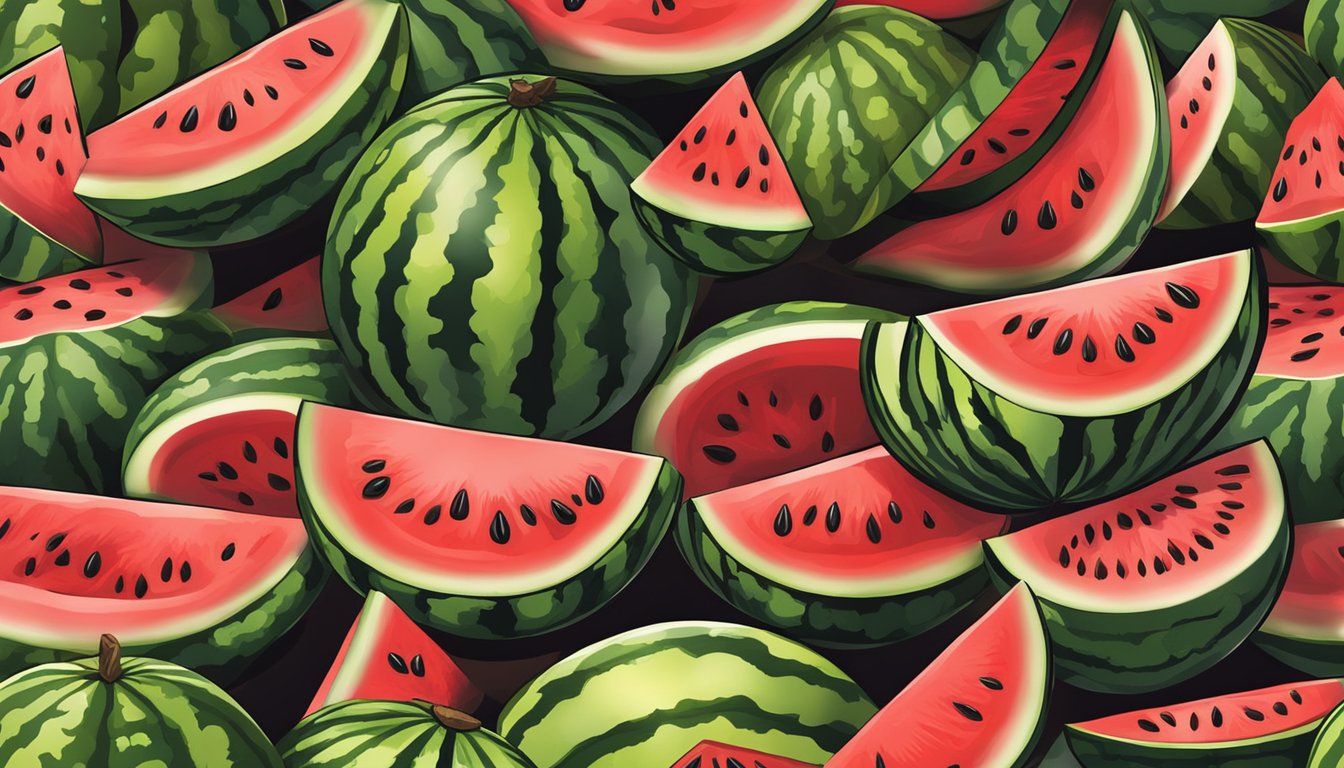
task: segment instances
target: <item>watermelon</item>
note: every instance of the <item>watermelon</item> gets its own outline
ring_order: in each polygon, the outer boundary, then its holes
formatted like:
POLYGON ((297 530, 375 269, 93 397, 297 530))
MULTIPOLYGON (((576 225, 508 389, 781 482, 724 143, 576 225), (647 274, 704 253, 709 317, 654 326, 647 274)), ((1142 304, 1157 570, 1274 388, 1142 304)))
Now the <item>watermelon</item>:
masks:
POLYGON ((1175 69, 1194 51, 1219 19, 1232 17, 1251 18, 1264 16, 1292 4, 1294 0, 1130 0, 1139 15, 1143 17, 1152 31, 1163 59, 1175 69))
POLYGON ((1341 32, 1344 27, 1344 9, 1335 0, 1309 0, 1306 6, 1304 21, 1304 34, 1306 49, 1312 56, 1330 75, 1337 77, 1344 76, 1344 36, 1341 32))
POLYGON ((341 349, 396 411, 408 416, 494 432, 557 438, 577 436, 607 420, 653 379, 685 329, 695 282, 690 272, 654 242, 634 215, 628 185, 657 151, 658 141, 638 118, 585 87, 566 81, 527 75, 483 80, 456 88, 414 110, 385 131, 360 160, 337 200, 323 261, 323 296, 333 333, 341 349))
POLYGON ((707 768, 711 766, 725 766, 732 768, 752 766, 752 768, 818 768, 814 765, 722 743, 706 740, 697 745, 671 765, 670 768, 707 768))
POLYGON ((9 563, 0 573, 0 608, 7 619, 0 628, 0 674, 8 674, 31 664, 78 658, 95 651, 99 631, 113 631, 130 651, 233 677, 245 661, 283 634, 307 609, 326 576, 298 520, 257 516, 220 510, 17 487, 0 487, 0 559, 9 563))
POLYGON ((283 768, 277 752, 250 716, 220 688, 187 668, 154 659, 122 656, 117 638, 105 633, 97 643, 97 656, 66 663, 52 663, 30 669, 0 682, 0 762, 7 766, 144 766, 181 764, 185 760, 201 768, 283 768))
POLYGON ((1255 636, 1257 645, 1287 665, 1315 676, 1344 676, 1344 628, 1339 621, 1338 602, 1344 577, 1344 521, 1331 520, 1295 525, 1293 534, 1294 544, 1287 579, 1274 606, 1255 636))
POLYGON ((113 491, 119 487, 121 449, 134 416, 155 386, 194 358, 226 343, 228 332, 206 313, 192 310, 210 300, 211 264, 204 255, 188 255, 182 258, 154 258, 117 263, 0 289, 0 303, 7 308, 0 322, 0 443, 19 447, 0 466, 0 482, 79 491, 113 491))
POLYGON ((329 331, 321 298, 319 258, 313 257, 225 303, 214 308, 213 314, 232 331, 235 340, 240 342, 277 335, 324 335, 329 331))
POLYGON ((916 476, 949 495, 984 508, 1031 510, 1058 503, 1086 503, 1118 494, 1168 474, 1197 450, 1202 440, 1216 431, 1242 394, 1263 340, 1264 296, 1259 263, 1248 250, 1058 289, 936 312, 903 324, 872 324, 865 337, 861 371, 866 400, 882 441, 916 476))
POLYGON ((1292 268, 1326 281, 1344 282, 1344 242, 1341 238, 1341 223, 1344 219, 1344 207, 1338 203, 1344 193, 1344 111, 1344 90, 1336 78, 1330 78, 1311 102, 1293 121, 1287 133, 1269 191, 1256 221, 1257 233, 1268 249, 1292 268))
POLYGON ((1061 679, 1084 689, 1120 693, 1144 692, 1177 684, 1210 668, 1248 638, 1268 612, 1286 573, 1290 536, 1280 476, 1271 449, 1259 441, 1215 456, 1118 498, 986 542, 987 560, 997 583, 1010 586, 1020 579, 1031 585, 1045 612, 1061 679))
POLYGON ((405 10, 409 44, 407 72, 402 92, 399 111, 404 112, 430 97, 461 84, 484 77, 533 69, 542 60, 521 19, 506 0, 399 0, 405 10))
POLYGON ((1293 117, 1303 110, 1324 81, 1322 72, 1295 41, 1271 26, 1240 19, 1220 19, 1166 88, 1172 141, 1172 167, 1170 183, 1158 221, 1164 228, 1191 229, 1254 219, 1270 185, 1273 161, 1293 117))
POLYGON ((1041 733, 1051 681, 1050 652, 1040 612, 1027 586, 1019 584, 941 653, 929 666, 889 703, 827 764, 826 768, 871 768, 875 766, 975 766, 1013 768, 1024 765, 1041 733))
POLYGON ((966 76, 976 58, 972 51, 931 21, 899 9, 876 5, 840 7, 772 65, 757 85, 756 100, 813 223, 815 237, 830 240, 855 231, 872 219, 869 202, 879 192, 885 173, 966 76))
POLYGON ((1268 328, 1265 344, 1248 388, 1226 426, 1206 450, 1215 450, 1261 438, 1271 444, 1282 468, 1293 521, 1300 524, 1344 517, 1344 430, 1339 416, 1344 410, 1344 367, 1339 363, 1344 352, 1344 288, 1318 284, 1269 287, 1268 328))
POLYGON ((881 5, 900 8, 927 18, 938 20, 957 19, 989 12, 1004 4, 1008 0, 837 0, 836 7, 855 5, 881 5))
POLYGON ((285 23, 284 7, 278 0, 218 0, 184 3, 179 0, 45 0, 41 2, 13 2, 0 9, 0 72, 62 44, 70 65, 77 100, 86 127, 98 127, 182 81, 192 77, 267 37, 285 23))
POLYGON ((676 540, 695 573, 717 594, 751 617, 812 642, 869 646, 907 639, 938 625, 969 604, 988 586, 980 541, 1005 531, 1006 518, 969 508, 942 495, 915 479, 881 445, 790 473, 692 499, 676 521, 676 540))
POLYGON ((1168 138, 1161 79, 1145 28, 1127 11, 1121 14, 1105 60, 1073 119, 1044 157, 1006 190, 974 208, 907 226, 861 255, 852 265, 859 272, 897 277, 949 290, 998 294, 1021 289, 1075 282, 1111 272, 1123 265, 1144 240, 1157 214, 1167 175, 1168 138))
POLYGON ((0 99, 9 102, 0 108, 6 124, 0 131, 0 279, 23 282, 57 272, 74 260, 101 261, 102 238, 97 219, 73 194, 74 184, 86 161, 82 133, 64 54, 58 47, 0 76, 0 99))
POLYGON ((712 274, 751 272, 775 265, 791 256, 801 245, 812 223, 750 94, 744 77, 739 71, 722 86, 672 142, 631 185, 636 213, 662 245, 696 270, 712 274))
POLYGON ((466 637, 505 638, 537 634, 572 623, 597 609, 629 583, 647 561, 665 533, 680 492, 680 478, 668 462, 651 456, 432 425, 308 403, 299 410, 296 456, 299 499, 307 525, 336 571, 361 593, 373 588, 388 595, 417 622, 466 637), (525 478, 516 473, 519 467, 529 468, 525 478))
POLYGON ((1086 768, 1129 768, 1136 765, 1187 766, 1194 768, 1245 765, 1257 768, 1300 768, 1306 762, 1315 734, 1331 711, 1344 701, 1344 685, 1338 680, 1319 680, 1284 684, 1257 690, 1219 696, 1168 706, 1132 711, 1068 725, 1065 732, 1071 749, 1086 768))
POLYGON ((506 705, 499 718, 499 733, 531 757, 539 768, 627 768, 631 766, 669 766, 706 738, 811 764, 822 764, 867 722, 876 709, 861 688, 833 664, 806 647, 766 631, 736 625, 705 622, 677 622, 639 628, 594 644, 564 659, 531 681, 506 705))
POLYGON ((190 247, 222 245, 256 239, 293 221, 330 194, 391 113, 405 75, 406 28, 399 5, 378 0, 347 0, 291 27, 220 66, 154 100, 88 136, 89 160, 75 187, 76 194, 98 213, 139 238, 163 244, 190 247))
POLYGON ((1313 744, 1307 763, 1308 768, 1334 768, 1344 762, 1344 705, 1340 705, 1328 716, 1322 725, 1313 744))
POLYGON ((328 673, 304 716, 312 715, 323 707, 354 699, 379 699, 396 701, 425 700, 469 712, 481 704, 483 695, 447 653, 385 595, 370 590, 355 622, 351 627, 328 673))
POLYGON ((295 416, 304 400, 349 405, 354 399, 345 362, 330 340, 281 337, 245 343, 207 356, 169 379, 151 395, 132 425, 125 442, 122 476, 127 495, 285 517, 298 518, 293 452, 295 416))
POLYGON ((536 768, 528 758, 496 734, 483 728, 480 721, 467 713, 442 705, 421 701, 355 700, 328 707, 300 722, 277 746, 287 768, 415 768, 421 766, 440 768, 536 768))
POLYGON ((707 329, 680 350, 646 398, 636 419, 634 449, 668 458, 684 476, 687 498, 711 493, 802 468, 880 444, 863 406, 858 369, 859 343, 867 320, 899 321, 898 315, 869 307, 822 302, 797 301, 768 306, 737 315, 707 329))
POLYGON ((521 17, 551 67, 584 76, 579 79, 654 80, 670 85, 696 86, 723 73, 734 71, 782 50, 820 21, 835 0, 790 0, 778 4, 728 3, 714 0, 626 0, 619 2, 592 0, 507 0, 521 17))

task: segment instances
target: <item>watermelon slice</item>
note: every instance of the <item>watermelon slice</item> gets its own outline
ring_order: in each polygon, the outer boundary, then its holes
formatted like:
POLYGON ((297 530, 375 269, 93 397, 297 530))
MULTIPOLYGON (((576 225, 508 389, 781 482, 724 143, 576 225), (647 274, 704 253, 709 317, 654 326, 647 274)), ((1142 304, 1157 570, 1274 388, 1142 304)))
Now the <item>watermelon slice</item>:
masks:
POLYGON ((681 479, 666 461, 653 457, 577 445, 452 428, 306 403, 299 410, 296 459, 300 505, 311 531, 337 571, 361 593, 373 588, 388 595, 415 621, 446 632, 478 638, 529 636, 554 629, 590 614, 622 589, 641 569, 665 533, 680 493, 681 479))
POLYGON ((16 281, 32 280, 67 268, 71 259, 101 260, 102 240, 96 216, 73 195, 74 185, 86 162, 82 131, 63 48, 58 47, 0 76, 0 244, 0 278, 16 281))
POLYGON ((235 340, 240 342, 273 335, 326 334, 329 329, 322 302, 320 283, 320 265, 318 257, 313 257, 214 309, 214 315, 233 331, 235 340))
POLYGON ((1344 521, 1332 520, 1295 526, 1292 558, 1286 582, 1274 606, 1255 637, 1259 646, 1289 666, 1317 676, 1344 676, 1344 627, 1338 607, 1344 588, 1344 521))
POLYGON ((1124 263, 1141 243, 1155 219, 1166 180, 1168 140, 1161 80, 1147 31, 1127 10, 1121 15, 1105 62, 1075 117, 1046 156, 1014 184, 989 201, 971 209, 909 226, 860 256, 851 266, 862 273, 896 277, 955 291, 999 293, 1030 287, 1074 282, 1112 271, 1124 263))
POLYGON ((1257 232, 1273 253, 1293 268, 1324 280, 1335 282, 1344 282, 1344 207, 1339 203, 1344 194, 1344 87, 1332 77, 1290 126, 1264 202, 1256 222, 1257 232))
POLYGON ((349 631, 330 669, 309 707, 305 717, 330 704, 355 699, 379 699, 397 701, 424 700, 467 712, 474 711, 482 702, 483 694, 466 676, 449 655, 387 597, 376 591, 369 591, 359 616, 349 631))
POLYGON ((399 4, 373 0, 346 0, 283 31, 216 68, 146 104, 88 137, 89 161, 74 190, 92 209, 139 238, 168 245, 213 246, 257 239, 296 219, 332 192, 363 149, 391 115, 405 74, 406 29, 399 4))
POLYGON ((1259 441, 1210 458, 1128 495, 986 542, 990 570, 1001 585, 1027 581, 1044 606, 1061 678, 1077 687, 1106 692, 1144 692, 1177 684, 1213 666, 1246 639, 1268 612, 1286 571, 1290 537, 1279 471, 1270 448, 1259 441))
POLYGON ((699 744, 673 764, 670 768, 711 768, 718 766, 725 768, 818 768, 812 764, 712 741, 705 740, 699 744))
POLYGON ((305 612, 325 576, 299 520, 252 516, 234 512, 33 489, 0 487, 0 561, 9 563, 0 569, 0 670, 6 676, 28 665, 93 655, 101 632, 115 633, 129 653, 147 655, 199 669, 225 669, 254 654, 285 632, 305 612))
POLYGON ((1244 765, 1259 768, 1299 768, 1305 764, 1316 732, 1333 709, 1344 701, 1344 685, 1338 680, 1318 680, 1292 683, 1162 707, 1127 712, 1067 726, 1066 733, 1070 748, 1088 768, 1130 768, 1137 765, 1183 766, 1198 767, 1244 765))
POLYGON ((1051 676, 1050 654, 1040 613, 1027 585, 1018 585, 957 639, 879 713, 826 764, 826 768, 873 768, 877 766, 1018 766, 1030 754, 1042 730, 1051 676))
POLYGON ((970 604, 988 584, 980 541, 1005 531, 1007 518, 976 510, 947 498, 915 478, 880 446, 772 478, 694 498, 678 518, 677 541, 696 574, 715 592, 748 615, 807 640, 834 644, 875 645, 910 638, 939 624, 970 604))
POLYGON ((636 211, 651 233, 675 255, 698 270, 716 275, 755 271, 782 262, 799 249, 812 223, 740 71, 724 84, 673 141, 631 185, 636 211))
POLYGON ((743 313, 706 330, 678 353, 655 388, 649 394, 637 418, 634 442, 636 450, 667 457, 685 477, 687 498, 746 484, 879 444, 865 411, 859 387, 858 362, 859 341, 867 320, 896 321, 895 314, 865 307, 818 302, 790 302, 743 313))

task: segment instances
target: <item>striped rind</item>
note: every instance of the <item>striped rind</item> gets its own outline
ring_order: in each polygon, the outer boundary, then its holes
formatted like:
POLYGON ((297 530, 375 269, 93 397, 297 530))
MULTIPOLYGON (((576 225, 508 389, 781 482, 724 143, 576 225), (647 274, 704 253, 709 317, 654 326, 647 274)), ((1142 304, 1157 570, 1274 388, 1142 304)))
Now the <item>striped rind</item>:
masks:
POLYGON ((1344 764, 1344 705, 1341 705, 1329 716, 1321 727, 1311 750, 1306 768, 1334 768, 1344 764))
POLYGON ((1331 75, 1337 77, 1344 77, 1344 6, 1334 0, 1310 0, 1306 6, 1303 30, 1306 48, 1313 58, 1331 75))
POLYGON ((541 60, 530 35, 511 6, 503 0, 402 0, 409 34, 409 65, 401 96, 400 111, 406 111, 428 98, 463 83, 484 77, 533 69, 541 60))
POLYGON ((1299 220, 1286 227, 1271 227, 1257 225, 1256 233, 1258 241, 1283 263, 1293 269, 1325 281, 1335 283, 1344 282, 1344 209, 1332 211, 1309 219, 1299 220))
POLYGON ((1230 17, 1251 18, 1263 16, 1291 4, 1294 0, 1132 0, 1136 10, 1145 19, 1152 30, 1163 60, 1174 70, 1194 51, 1218 19, 1230 17))
MULTIPOLYGON (((334 336, 343 351, 397 411, 416 418, 503 433, 567 439, 604 422, 654 378, 680 337, 689 314, 694 279, 691 272, 656 245, 633 213, 628 186, 659 148, 656 137, 636 118, 584 86, 560 80, 557 93, 539 106, 519 110, 506 103, 510 77, 462 85, 422 105, 391 126, 363 156, 338 199, 323 261, 323 295, 334 336)), ((520 75, 533 83, 542 76, 520 75)))
POLYGON ((0 279, 21 282, 34 280, 54 274, 72 271, 87 267, 89 263, 73 251, 39 231, 15 213, 0 206, 0 279))
POLYGON ((1296 728, 1272 733, 1262 737, 1221 743, 1172 743, 1150 742, 1140 743, 1111 738, 1075 726, 1066 726, 1065 734, 1070 750, 1088 768, 1132 768, 1136 765, 1158 765, 1174 768, 1207 768, 1211 765, 1229 766, 1244 765, 1256 768, 1300 768, 1305 765, 1314 739, 1326 718, 1322 718, 1296 728))
POLYGON ((876 710, 863 691, 833 664, 801 645, 764 631, 730 624, 687 622, 645 627, 599 642, 557 663, 517 693, 500 715, 500 734, 531 757, 540 768, 611 768, 670 765, 702 740, 709 739, 819 765, 842 746, 876 710))
POLYGON ((788 232, 772 232, 710 224, 685 218, 648 202, 632 191, 634 209, 640 220, 658 243, 693 269, 708 275, 731 275, 760 271, 784 262, 801 247, 808 233, 808 229, 788 232))

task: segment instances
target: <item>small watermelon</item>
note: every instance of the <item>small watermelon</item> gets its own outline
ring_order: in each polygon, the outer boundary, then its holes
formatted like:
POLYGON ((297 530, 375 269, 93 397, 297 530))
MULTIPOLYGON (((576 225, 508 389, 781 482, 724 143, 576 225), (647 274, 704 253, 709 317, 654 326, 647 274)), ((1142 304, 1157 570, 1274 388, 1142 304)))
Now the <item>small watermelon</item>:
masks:
POLYGON ((225 303, 214 308, 213 314, 232 331, 235 341, 240 342, 271 336, 308 334, 324 335, 329 331, 321 299, 319 258, 313 257, 225 303))
POLYGON ((1287 665, 1315 676, 1344 676, 1344 629, 1338 620, 1338 606, 1344 591, 1344 520, 1297 524, 1293 531, 1293 551, 1286 582, 1271 611, 1255 636, 1257 645, 1287 665))
POLYGON ((699 744, 686 754, 671 764, 670 768, 709 768, 713 766, 722 766, 729 768, 747 767, 756 768, 818 768, 814 765, 739 747, 706 740, 699 744))

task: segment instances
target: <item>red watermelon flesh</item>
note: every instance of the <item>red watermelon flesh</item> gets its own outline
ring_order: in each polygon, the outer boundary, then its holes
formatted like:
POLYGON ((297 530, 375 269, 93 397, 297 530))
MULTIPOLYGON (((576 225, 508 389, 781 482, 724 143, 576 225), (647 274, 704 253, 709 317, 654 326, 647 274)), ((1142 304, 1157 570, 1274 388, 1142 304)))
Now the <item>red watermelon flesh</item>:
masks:
POLYGON ((1050 658, 1041 618, 1031 591, 1020 583, 965 632, 874 717, 826 764, 826 768, 849 768, 951 766, 979 767, 1016 765, 1031 750, 1039 734, 1050 677, 1050 658))
POLYGON ((1306 108, 1293 121, 1286 135, 1284 151, 1274 172, 1269 192, 1257 219, 1257 226, 1270 229, 1291 229, 1295 223, 1338 211, 1344 198, 1344 148, 1344 89, 1336 78, 1330 78, 1306 108))
POLYGON ((1004 100, 957 150, 955 154, 918 188, 916 192, 929 192, 967 185, 1004 166, 1032 146, 1056 118, 1087 70, 1095 49, 1102 41, 1101 36, 1110 12, 1110 3, 1091 0, 1077 0, 1071 3, 1057 29, 1040 55, 1004 100))
POLYGON ((1284 587, 1262 629, 1274 634, 1319 638, 1323 633, 1329 636, 1338 636, 1340 598, 1344 591, 1344 521, 1333 520, 1295 526, 1292 558, 1284 587))
POLYGON ((675 762, 670 768, 818 768, 811 764, 713 741, 705 740, 675 762))
POLYGON ((319 258, 314 257, 220 306, 214 310, 216 316, 235 332, 262 329, 270 329, 303 333, 319 333, 329 330, 321 298, 319 258))
POLYGON ((73 194, 74 185, 86 163, 84 142, 64 50, 58 47, 0 77, 0 155, 0 206, 14 213, 39 232, 88 260, 99 261, 102 253, 102 238, 95 215, 73 194))
POLYGON ((1272 286, 1269 290, 1269 317, 1266 341, 1257 365, 1256 374, 1293 379, 1313 379, 1334 378, 1344 374, 1344 288, 1323 284, 1294 286, 1272 286))
POLYGON ((1230 37, 1220 29, 1210 33, 1167 85, 1168 116, 1171 123, 1171 172, 1167 192, 1158 219, 1164 219, 1179 206, 1187 193, 1203 171, 1223 131, 1227 116, 1234 106, 1231 96, 1237 92, 1237 68, 1228 62, 1235 62, 1237 55, 1230 37))
POLYGON ((879 5, 898 8, 935 20, 954 19, 986 12, 1005 4, 1008 0, 837 0, 836 7, 851 5, 879 5))
POLYGON ((331 668, 310 705, 305 717, 324 706, 353 699, 369 699, 398 701, 423 700, 471 713, 482 703, 483 695, 445 651, 385 595, 372 590, 367 596, 363 608, 348 633, 331 668))

